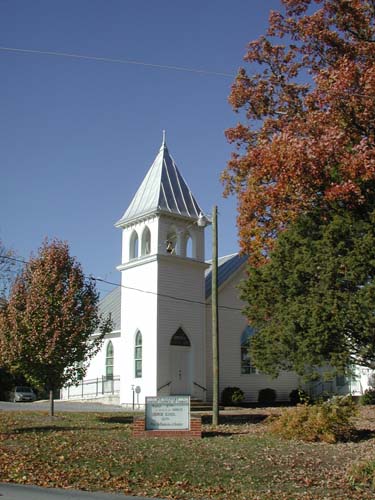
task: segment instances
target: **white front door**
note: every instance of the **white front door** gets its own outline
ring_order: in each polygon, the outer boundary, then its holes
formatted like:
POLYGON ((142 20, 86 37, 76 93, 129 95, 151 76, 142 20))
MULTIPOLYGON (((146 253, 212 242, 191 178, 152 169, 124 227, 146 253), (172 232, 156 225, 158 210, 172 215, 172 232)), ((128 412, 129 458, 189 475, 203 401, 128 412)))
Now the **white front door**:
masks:
POLYGON ((171 386, 171 395, 190 395, 192 383, 191 378, 191 362, 190 355, 191 349, 190 347, 176 346, 170 346, 171 378, 172 383, 171 386))

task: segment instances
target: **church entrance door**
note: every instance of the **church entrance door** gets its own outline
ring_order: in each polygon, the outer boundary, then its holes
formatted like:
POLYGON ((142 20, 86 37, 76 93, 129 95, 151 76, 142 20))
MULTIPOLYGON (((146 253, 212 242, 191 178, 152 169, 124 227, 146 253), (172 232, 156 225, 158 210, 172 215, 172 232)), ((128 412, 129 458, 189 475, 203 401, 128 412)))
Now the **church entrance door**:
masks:
POLYGON ((171 395, 191 395, 191 347, 174 346, 170 346, 171 364, 171 395))

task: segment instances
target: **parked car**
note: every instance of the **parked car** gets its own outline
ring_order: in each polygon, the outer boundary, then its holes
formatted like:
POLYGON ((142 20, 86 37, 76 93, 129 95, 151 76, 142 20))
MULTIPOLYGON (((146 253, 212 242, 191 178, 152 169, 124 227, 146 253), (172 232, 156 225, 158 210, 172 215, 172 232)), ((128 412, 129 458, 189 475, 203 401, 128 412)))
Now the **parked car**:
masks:
POLYGON ((14 390, 12 391, 11 396, 11 401, 16 402, 32 402, 36 400, 36 395, 32 389, 32 388, 25 386, 16 386, 14 390))

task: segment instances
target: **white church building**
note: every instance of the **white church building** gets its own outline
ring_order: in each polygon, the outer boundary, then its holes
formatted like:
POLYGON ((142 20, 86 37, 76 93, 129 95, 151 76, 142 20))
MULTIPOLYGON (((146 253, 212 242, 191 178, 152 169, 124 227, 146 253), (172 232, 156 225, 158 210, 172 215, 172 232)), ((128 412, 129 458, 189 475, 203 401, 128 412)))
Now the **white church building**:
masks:
MULTIPOLYGON (((85 379, 78 385, 61 389, 62 399, 95 399, 127 405, 143 405, 147 396, 188 395, 201 401, 210 401, 212 396, 211 301, 211 266, 205 259, 205 228, 198 224, 202 210, 176 165, 163 139, 161 148, 129 206, 115 226, 122 230, 122 260, 117 268, 121 275, 121 285, 108 294, 100 303, 100 311, 106 315, 110 314, 114 325, 112 332, 106 335, 100 352, 91 360, 85 379)), ((291 372, 284 372, 275 380, 257 371, 251 363, 247 348, 252 331, 241 312, 243 305, 239 298, 238 284, 244 277, 246 257, 235 254, 219 258, 218 276, 220 391, 229 386, 239 387, 245 393, 245 401, 256 402, 261 389, 274 388, 278 401, 288 401, 290 392, 300 386, 299 376, 291 372)), ((330 391, 336 393, 361 393, 367 386, 368 372, 364 368, 355 380, 348 380, 343 377, 317 384, 311 389, 316 392, 330 391)))

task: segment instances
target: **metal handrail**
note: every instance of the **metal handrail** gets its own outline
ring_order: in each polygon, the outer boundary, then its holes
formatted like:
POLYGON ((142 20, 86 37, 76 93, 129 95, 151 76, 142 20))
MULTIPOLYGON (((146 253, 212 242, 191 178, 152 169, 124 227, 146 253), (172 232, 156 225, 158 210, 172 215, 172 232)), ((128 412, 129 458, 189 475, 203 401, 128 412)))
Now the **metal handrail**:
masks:
MULTIPOLYGON (((112 377, 108 377, 104 375, 101 376, 93 379, 81 379, 76 386, 77 387, 81 385, 82 383, 86 385, 93 384, 95 384, 97 380, 102 380, 106 381, 110 380, 117 381, 121 380, 119 375, 113 375, 112 377)), ((64 388, 67 388, 69 386, 64 386, 64 388)), ((69 385, 72 386, 74 386, 74 384, 69 385)))
POLYGON ((110 394, 115 394, 120 392, 119 381, 120 383, 120 375, 110 377, 103 375, 94 379, 84 379, 80 380, 77 384, 64 387, 64 389, 67 389, 67 399, 69 399, 92 396, 98 397, 99 395, 110 394))
POLYGON ((198 387, 204 391, 208 391, 206 390, 208 389, 195 382, 193 382, 194 385, 198 387))
POLYGON ((163 385, 157 389, 157 393, 158 392, 164 388, 168 386, 173 382, 171 381, 169 381, 169 382, 163 385))

